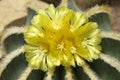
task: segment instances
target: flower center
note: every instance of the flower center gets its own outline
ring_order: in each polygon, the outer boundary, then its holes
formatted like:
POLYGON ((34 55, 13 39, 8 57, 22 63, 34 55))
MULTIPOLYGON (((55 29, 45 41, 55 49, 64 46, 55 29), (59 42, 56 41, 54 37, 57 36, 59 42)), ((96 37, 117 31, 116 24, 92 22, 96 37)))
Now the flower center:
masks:
POLYGON ((61 43, 57 45, 57 49, 61 52, 64 50, 66 50, 65 45, 64 47, 64 42, 61 42, 61 43))

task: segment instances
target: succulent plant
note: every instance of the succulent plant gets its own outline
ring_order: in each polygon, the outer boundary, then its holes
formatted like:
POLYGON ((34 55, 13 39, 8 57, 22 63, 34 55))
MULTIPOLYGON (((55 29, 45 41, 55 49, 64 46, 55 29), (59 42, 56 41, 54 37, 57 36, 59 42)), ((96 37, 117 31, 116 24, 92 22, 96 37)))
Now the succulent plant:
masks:
POLYGON ((43 10, 44 9, 36 10, 33 6, 32 8, 28 8, 28 15, 26 23, 24 27, 10 27, 5 29, 1 35, 0 40, 0 80, 120 80, 120 34, 116 33, 111 30, 111 25, 109 15, 109 7, 105 5, 100 6, 96 6, 84 12, 77 8, 77 7, 72 0, 62 0, 61 4, 56 8, 55 9, 54 5, 50 5, 47 9, 43 10))

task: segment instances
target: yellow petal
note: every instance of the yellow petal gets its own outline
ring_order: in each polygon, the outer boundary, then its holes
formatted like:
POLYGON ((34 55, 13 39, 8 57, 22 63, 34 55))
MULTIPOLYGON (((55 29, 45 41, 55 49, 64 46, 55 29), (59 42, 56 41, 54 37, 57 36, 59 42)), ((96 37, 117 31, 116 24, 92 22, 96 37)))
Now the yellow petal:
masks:
POLYGON ((46 61, 45 63, 46 57, 45 51, 44 53, 40 48, 41 47, 29 46, 31 45, 26 45, 25 44, 24 49, 26 53, 25 55, 26 57, 27 62, 28 60, 30 67, 31 65, 33 69, 43 69, 41 70, 45 71, 47 70, 46 61))
POLYGON ((85 44, 94 45, 92 46, 99 44, 100 44, 101 40, 101 37, 94 37, 92 38, 86 41, 88 42, 85 44))
POLYGON ((83 14, 79 12, 75 12, 73 16, 72 15, 71 23, 71 27, 70 25, 71 29, 69 30, 74 31, 87 22, 88 22, 88 18, 84 16, 83 15, 83 14))
POLYGON ((91 59, 90 58, 88 50, 83 46, 81 45, 80 44, 78 48, 77 46, 77 54, 81 57, 87 60, 91 59))
POLYGON ((76 62, 78 66, 82 66, 85 62, 84 61, 80 56, 76 55, 74 55, 75 59, 76 62))
POLYGON ((50 18, 44 10, 39 10, 39 14, 33 17, 32 22, 32 24, 38 28, 38 29, 42 27, 44 30, 47 30, 51 28, 52 27, 52 23, 50 18))
POLYGON ((34 45, 40 45, 40 39, 45 36, 44 35, 44 34, 42 30, 41 31, 39 30, 34 26, 28 26, 27 30, 24 34, 25 41, 29 44, 34 45))
POLYGON ((96 30, 97 26, 98 25, 94 22, 89 22, 87 23, 79 28, 79 29, 76 30, 77 33, 75 34, 85 35, 83 36, 88 37, 91 32, 92 34, 92 31, 96 30))
POLYGON ((99 55, 97 54, 100 54, 100 50, 98 49, 94 46, 95 47, 89 46, 87 46, 89 51, 90 56, 94 59, 98 59, 99 55))
POLYGON ((72 14, 73 16, 73 11, 65 7, 58 7, 60 8, 56 9, 55 20, 56 20, 60 23, 64 23, 62 25, 69 23, 69 19, 70 21, 72 14))
POLYGON ((55 5, 50 5, 49 8, 46 9, 46 11, 49 15, 49 16, 53 21, 55 18, 55 16, 56 10, 54 6, 55 5))

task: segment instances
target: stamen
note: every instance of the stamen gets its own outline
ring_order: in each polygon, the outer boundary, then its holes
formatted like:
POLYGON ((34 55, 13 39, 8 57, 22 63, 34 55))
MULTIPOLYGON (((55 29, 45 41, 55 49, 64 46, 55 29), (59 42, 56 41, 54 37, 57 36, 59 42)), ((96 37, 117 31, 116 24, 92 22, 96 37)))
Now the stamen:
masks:
POLYGON ((64 50, 66 50, 65 46, 64 48, 64 44, 65 43, 61 42, 62 43, 57 45, 57 49, 61 50, 59 51, 62 52, 64 50))

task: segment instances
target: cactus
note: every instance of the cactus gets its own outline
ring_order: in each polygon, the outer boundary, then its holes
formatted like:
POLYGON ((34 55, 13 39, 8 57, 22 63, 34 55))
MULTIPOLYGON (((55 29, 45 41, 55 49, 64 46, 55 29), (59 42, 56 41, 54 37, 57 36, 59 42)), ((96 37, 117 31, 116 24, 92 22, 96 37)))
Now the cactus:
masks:
MULTIPOLYGON (((32 53, 31 47, 28 46, 29 41, 33 41, 29 39, 28 38, 28 34, 29 30, 27 29, 32 28, 31 25, 31 19, 34 24, 37 23, 36 20, 37 18, 34 17, 37 13, 36 9, 33 7, 28 8, 28 15, 27 20, 25 26, 21 27, 16 27, 18 26, 6 28, 1 35, 0 40, 0 80, 120 80, 120 53, 120 34, 116 33, 111 30, 111 25, 109 17, 110 13, 109 11, 110 11, 109 7, 106 5, 98 6, 98 5, 84 12, 77 8, 76 4, 71 0, 62 0, 61 4, 57 7, 59 7, 62 5, 66 6, 65 9, 69 10, 73 10, 74 13, 77 12, 80 14, 82 13, 86 17, 88 17, 89 22, 90 22, 88 26, 87 27, 87 23, 81 23, 86 26, 81 26, 80 28, 83 27, 81 31, 77 31, 77 29, 80 29, 75 26, 76 27, 71 27, 70 32, 66 32, 62 31, 62 35, 67 34, 65 33, 71 34, 72 31, 76 30, 74 38, 76 39, 76 35, 83 32, 87 30, 88 31, 94 28, 91 33, 87 32, 83 34, 89 33, 90 34, 94 32, 94 30, 97 30, 97 33, 93 33, 96 40, 101 40, 101 44, 100 41, 91 41, 92 45, 94 44, 93 43, 97 42, 97 48, 95 45, 94 49, 90 47, 87 49, 90 51, 98 50, 91 55, 91 57, 86 57, 84 56, 78 57, 74 57, 74 62, 70 61, 72 60, 70 55, 65 56, 67 57, 70 56, 70 59, 67 58, 67 60, 63 59, 63 56, 60 61, 58 55, 58 62, 53 56, 49 61, 49 63, 51 59, 51 65, 46 63, 43 67, 43 64, 36 64, 40 59, 30 60, 32 59, 27 57, 31 57, 31 51, 32 53), (55 59, 53 62, 57 62, 52 64, 52 59, 55 59), (98 28, 96 28, 96 27, 98 23, 98 28), (47 65, 47 69, 45 65, 48 64, 47 65), (92 26, 90 25, 94 25, 94 27, 92 26), (98 46, 100 47, 102 48, 98 48, 98 46), (101 34, 101 36, 98 35, 101 34), (88 28, 83 28, 86 27, 88 28)), ((61 42, 59 46, 58 44, 58 49, 61 51, 68 49, 63 46, 61 42)), ((72 47, 71 52, 76 56, 78 56, 73 53, 76 53, 76 48, 72 47)), ((45 50, 41 50, 39 54, 46 53, 46 51, 45 50)), ((71 15, 70 14, 72 12, 69 12, 69 15, 66 15, 65 17, 71 15)), ((54 35, 55 38, 60 35, 55 34, 57 35, 54 35)), ((65 35, 65 37, 71 36, 72 35, 65 35)), ((45 26, 46 33, 47 35, 47 29, 45 26)), ((42 13, 42 9, 39 13, 39 14, 42 13)), ((32 40, 35 40, 32 42, 36 41, 37 38, 32 40)), ((86 46, 88 42, 84 42, 87 43, 83 46, 86 46)), ((88 53, 86 53, 84 51, 83 55, 88 53)), ((59 16, 58 20, 62 18, 60 17, 59 16)), ((67 55, 68 54, 70 53, 66 51, 67 55)), ((58 28, 54 28, 59 30, 59 26, 58 28)), ((42 40, 46 41, 46 38, 42 40)), ((85 18, 81 19, 83 20, 87 18, 85 18)), ((46 23, 44 26, 48 23, 46 21, 46 23)), ((73 24, 75 24, 74 22, 73 20, 73 24)), ((70 43, 66 41, 66 42, 70 44, 70 43)), ((50 31, 49 34, 51 34, 50 31)), ((43 61, 44 57, 43 59, 41 59, 43 61)))

